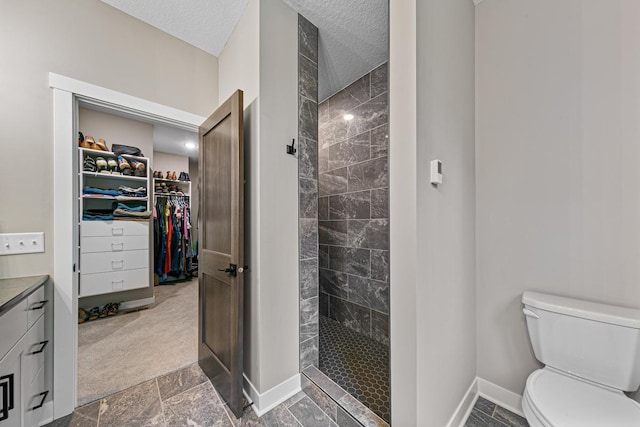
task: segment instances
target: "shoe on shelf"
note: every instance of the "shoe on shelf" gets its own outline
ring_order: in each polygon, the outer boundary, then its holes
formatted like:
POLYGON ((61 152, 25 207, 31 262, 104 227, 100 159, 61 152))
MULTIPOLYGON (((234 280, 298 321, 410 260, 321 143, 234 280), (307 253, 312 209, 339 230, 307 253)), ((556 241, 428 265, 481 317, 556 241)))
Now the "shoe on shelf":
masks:
POLYGON ((170 180, 171 178, 171 172, 169 171, 167 171, 165 179, 170 180))
POLYGON ((83 163, 83 171, 92 172, 97 172, 97 166, 95 160, 91 157, 87 155, 84 160, 83 163))
POLYGON ((95 161, 97 168, 97 172, 104 173, 109 173, 107 161, 102 157, 97 157, 95 161))
POLYGON ((118 164, 116 160, 112 158, 109 158, 107 161, 109 170, 113 173, 116 172, 118 172, 118 164))
POLYGON ((109 151, 107 147, 106 141, 104 139, 100 138, 96 144, 97 148, 103 151, 109 151))
POLYGON ((88 148, 93 149, 95 145, 95 141, 92 135, 86 135, 83 142, 79 145, 84 148, 88 148))
POLYGON ((171 179, 175 181, 177 180, 177 178, 176 171, 173 171, 171 177, 172 175, 171 179))
POLYGON ((124 172, 125 169, 130 169, 131 167, 127 160, 123 157, 122 156, 118 156, 118 166, 121 171, 124 172))

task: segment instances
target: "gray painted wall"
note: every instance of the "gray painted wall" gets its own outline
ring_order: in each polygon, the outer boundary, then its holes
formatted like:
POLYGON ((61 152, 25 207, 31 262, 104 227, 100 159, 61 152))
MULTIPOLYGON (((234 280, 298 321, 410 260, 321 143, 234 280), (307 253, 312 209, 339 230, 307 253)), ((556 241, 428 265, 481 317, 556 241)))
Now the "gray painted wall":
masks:
POLYGON ((392 425, 446 425, 474 379, 476 371, 475 306, 475 222, 474 75, 474 5, 469 0, 429 0, 421 1, 391 2, 391 38, 390 65, 391 87, 390 149, 391 245, 391 301, 392 425), (429 184, 429 161, 436 158, 443 161, 444 183, 436 189, 429 184))
POLYGON ((219 87, 222 101, 237 89, 245 91, 244 105, 245 109, 245 259, 250 268, 245 277, 245 374, 260 395, 299 373, 298 248, 297 220, 297 160, 285 153, 285 145, 298 135, 297 20, 297 14, 279 0, 250 0, 228 43, 220 56, 220 74, 219 87))
POLYGON ((13 179, 0 181, 0 194, 12 194, 11 203, 0 204, 0 232, 18 232, 45 231, 45 250, 43 254, 4 256, 0 258, 0 277, 8 277, 52 273, 54 236, 51 209, 53 205, 53 143, 53 107, 52 92, 48 85, 48 72, 54 72, 204 116, 209 114, 218 103, 217 88, 217 58, 202 51, 96 0, 81 1, 63 0, 54 3, 45 1, 3 1, 0 17, 0 50, 3 54, 3 66, 0 70, 0 100, 2 155, 19 161, 8 162, 3 168, 4 173, 13 179), (17 179, 20 184, 20 191, 15 191, 17 179))
POLYGON ((318 145, 319 183, 319 199, 320 313, 356 331, 388 345, 389 335, 389 231, 388 216, 388 102, 387 65, 386 62, 319 104, 319 140, 318 145), (352 115, 351 121, 344 118, 346 114, 352 115))
POLYGON ((640 308, 640 164, 640 128, 637 121, 640 114, 640 44, 640 3, 630 0, 601 1, 593 0, 515 2, 483 1, 476 9, 477 105, 477 313, 478 375, 521 395, 528 375, 540 366, 534 358, 521 309, 521 295, 526 289, 640 308))

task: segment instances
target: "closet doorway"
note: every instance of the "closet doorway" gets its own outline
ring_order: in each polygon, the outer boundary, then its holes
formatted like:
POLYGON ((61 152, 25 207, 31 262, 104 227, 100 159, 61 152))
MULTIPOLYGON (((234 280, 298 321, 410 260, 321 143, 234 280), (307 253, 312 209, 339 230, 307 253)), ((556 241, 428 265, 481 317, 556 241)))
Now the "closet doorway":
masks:
MULTIPOLYGON (((231 99, 232 112, 224 116, 220 123, 232 123, 232 130, 228 136, 210 126, 228 103, 223 103, 210 119, 59 75, 50 72, 49 85, 53 91, 54 115, 54 218, 54 341, 54 419, 61 418, 72 412, 80 403, 78 391, 83 380, 78 373, 78 344, 79 330, 78 315, 82 305, 96 307, 85 299, 107 294, 112 297, 118 292, 146 292, 178 285, 156 286, 153 246, 152 208, 156 203, 152 194, 157 190, 167 196, 162 185, 155 185, 165 181, 180 181, 180 172, 186 172, 191 183, 199 182, 195 168, 185 171, 176 170, 177 180, 166 180, 166 170, 162 178, 153 178, 154 160, 140 148, 142 140, 131 134, 121 137, 114 134, 116 141, 92 134, 95 130, 80 129, 86 122, 80 118, 80 109, 86 110, 84 114, 105 113, 113 120, 128 119, 139 125, 161 125, 195 134, 204 129, 204 135, 199 135, 200 155, 203 147, 222 148, 238 155, 234 167, 207 177, 207 181, 239 183, 242 187, 242 92, 238 91, 231 99), (113 252, 140 251, 135 258, 111 259, 106 256, 89 256, 89 271, 83 268, 83 253, 107 252, 109 248, 113 252), (81 239, 89 237, 102 237, 110 240, 83 252, 81 239), (119 277, 105 277, 97 281, 82 281, 82 274, 119 273, 119 277), (113 143, 129 146, 121 153, 114 153, 113 143), (108 267, 115 267, 119 272, 95 271, 108 267), (115 215, 122 216, 123 212, 131 218, 115 220, 115 215), (122 238, 123 242, 111 242, 110 237, 122 238), (101 190, 118 190, 118 195, 101 190), (94 187, 84 195, 86 186, 94 187), (80 141, 80 130, 86 133, 80 141), (125 201, 128 207, 117 205, 125 201), (122 188, 124 180, 130 183, 122 188)), ((210 278, 199 269, 197 297, 187 309, 177 312, 198 323, 197 339, 191 343, 196 354, 198 346, 206 345, 220 361, 227 352, 242 354, 241 341, 235 349, 228 345, 227 337, 219 334, 214 323, 217 313, 211 310, 220 296, 211 285, 229 265, 210 265, 217 272, 210 278)), ((234 200, 241 200, 242 189, 232 189, 232 199, 215 201, 223 213, 230 212, 236 219, 224 217, 208 204, 199 216, 195 206, 205 204, 195 200, 199 189, 192 183, 190 221, 194 239, 198 224, 222 222, 238 223, 243 214, 242 202, 234 208, 234 200)), ((155 293, 120 303, 118 311, 128 311, 158 305, 159 296, 155 293)), ((202 370, 194 364, 178 373, 203 375, 203 370, 213 382, 220 379, 207 361, 196 355, 192 360, 197 361, 202 370)), ((226 285, 242 289, 243 258, 232 250, 230 262, 239 266, 226 285)), ((188 288, 191 282, 177 272, 172 261, 170 271, 157 273, 157 282, 178 279, 188 288)), ((223 313, 235 317, 236 327, 229 330, 241 331, 242 299, 238 297, 235 309, 223 313)), ((150 338, 166 345, 166 349, 180 346, 167 338, 164 332, 148 334, 150 338)), ((141 349, 135 343, 122 354, 111 352, 112 356, 122 361, 141 349)), ((166 352, 158 351, 144 364, 157 364, 167 357, 166 352)), ((129 314, 110 316, 107 310, 107 317, 86 324, 123 319, 129 314)), ((180 184, 174 182, 176 188, 169 187, 169 196, 186 196, 185 191, 178 191, 180 184)), ((242 376, 241 366, 224 366, 238 378, 242 376)), ((232 248, 237 247, 242 236, 236 232, 231 235, 232 248)), ((200 162, 199 169, 211 172, 209 161, 200 162)), ((148 328, 151 321, 138 322, 141 328, 148 328)), ((134 312, 134 316, 149 312, 153 308, 134 312)), ((121 332, 115 327, 106 332, 113 335, 121 332)), ((113 351, 107 346, 102 346, 102 352, 113 351)), ((103 339, 102 334, 94 334, 94 339, 103 339)), ((128 375, 120 370, 116 375, 122 377, 128 375)), ((176 323, 177 315, 168 317, 176 323)), ((174 378, 180 384, 184 378, 174 378)), ((105 308, 98 305, 98 313, 105 308)))
POLYGON ((79 266, 77 397, 78 406, 84 405, 152 379, 194 364, 198 361, 198 320, 197 316, 198 284, 197 182, 198 172, 198 133, 120 113, 116 113, 79 101, 78 112, 78 143, 76 164, 78 164, 79 266))

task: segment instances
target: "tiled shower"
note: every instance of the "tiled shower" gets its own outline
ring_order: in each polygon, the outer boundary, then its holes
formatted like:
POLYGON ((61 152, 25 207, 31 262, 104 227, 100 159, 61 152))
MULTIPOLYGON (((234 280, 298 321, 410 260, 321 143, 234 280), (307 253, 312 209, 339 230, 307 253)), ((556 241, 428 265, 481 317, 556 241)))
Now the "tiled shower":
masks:
POLYGON ((388 104, 387 64, 382 64, 318 105, 318 32, 315 26, 300 15, 299 24, 299 154, 300 318, 300 360, 302 373, 317 368, 345 391, 386 421, 390 420, 389 387, 389 299, 388 104))

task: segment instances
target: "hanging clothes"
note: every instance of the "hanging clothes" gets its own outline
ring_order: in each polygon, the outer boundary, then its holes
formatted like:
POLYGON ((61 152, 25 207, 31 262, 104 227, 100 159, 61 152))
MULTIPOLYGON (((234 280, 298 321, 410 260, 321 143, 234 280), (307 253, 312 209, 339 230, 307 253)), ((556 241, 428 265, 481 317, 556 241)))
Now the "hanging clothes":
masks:
POLYGON ((160 283, 192 277, 192 259, 193 253, 192 249, 190 215, 189 196, 171 195, 169 196, 156 196, 153 214, 154 222, 154 261, 155 271, 160 278, 160 283))

